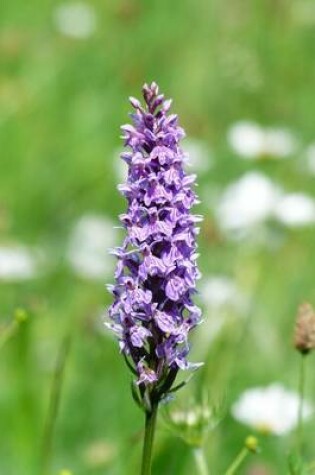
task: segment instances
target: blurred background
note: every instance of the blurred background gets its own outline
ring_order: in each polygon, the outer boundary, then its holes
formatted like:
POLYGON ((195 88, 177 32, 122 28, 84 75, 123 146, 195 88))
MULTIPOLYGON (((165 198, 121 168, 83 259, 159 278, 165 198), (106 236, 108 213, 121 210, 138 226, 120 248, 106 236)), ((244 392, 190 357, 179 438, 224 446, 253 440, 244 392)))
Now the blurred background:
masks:
MULTIPOLYGON (((209 436, 205 451, 213 474, 222 474, 254 427, 248 427, 231 414, 231 407, 246 389, 278 383, 292 392, 297 388, 298 356, 292 348, 292 334, 297 306, 305 300, 315 303, 314 270, 315 238, 315 140, 314 121, 315 99, 315 3, 311 0, 172 0, 59 1, 17 0, 0 4, 0 144, 1 150, 0 209, 0 472, 7 475, 57 474, 64 468, 77 475, 138 473, 143 417, 129 393, 130 378, 112 335, 108 334, 102 323, 110 299, 104 284, 111 282, 114 263, 107 250, 122 240, 117 217, 126 207, 115 186, 124 180, 126 171, 118 156, 122 148, 119 126, 128 121, 128 95, 139 97, 143 82, 157 81, 165 95, 174 99, 173 112, 178 113, 187 134, 182 146, 191 156, 190 169, 198 174, 200 203, 196 212, 204 215, 200 237, 200 265, 203 276, 199 284, 199 304, 203 307, 204 323, 194 334, 191 359, 207 361, 205 366, 178 398, 190 399, 202 385, 213 400, 224 399, 225 419, 209 436)), ((195 474, 192 455, 184 442, 169 432, 161 416, 156 443, 154 474, 195 474)), ((281 435, 261 436, 262 453, 246 462, 241 473, 249 475, 286 474, 286 454, 292 440, 292 431, 281 435)), ((311 417, 307 424, 306 453, 311 459, 315 441, 311 417)), ((311 405, 315 384, 310 371, 306 392, 311 405)))

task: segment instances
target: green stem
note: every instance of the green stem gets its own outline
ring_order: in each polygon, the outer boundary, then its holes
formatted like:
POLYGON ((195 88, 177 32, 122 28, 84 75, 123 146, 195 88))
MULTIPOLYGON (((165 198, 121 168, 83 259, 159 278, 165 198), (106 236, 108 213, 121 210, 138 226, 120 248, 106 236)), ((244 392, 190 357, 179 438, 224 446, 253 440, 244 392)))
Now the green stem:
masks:
POLYGON ((70 336, 66 334, 60 346, 54 371, 52 383, 50 391, 50 397, 46 423, 43 436, 41 458, 41 474, 45 475, 49 473, 52 451, 53 439, 55 426, 59 408, 64 377, 65 368, 70 349, 70 336))
POLYGON ((303 409, 305 393, 306 366, 306 356, 302 354, 301 356, 299 374, 299 386, 298 390, 299 394, 298 420, 297 423, 297 448, 300 453, 302 452, 303 444, 303 430, 304 432, 303 423, 303 409))
POLYGON ((151 475, 152 457, 152 451, 155 431, 156 423, 158 408, 158 404, 154 404, 151 411, 146 411, 145 427, 145 431, 143 449, 142 462, 141 475, 151 475))
POLYGON ((199 475, 208 475, 209 473, 207 464, 203 448, 201 447, 195 447, 193 450, 194 457, 196 465, 199 475))
POLYGON ((244 461, 248 454, 248 450, 247 448, 243 448, 239 453, 226 472, 225 475, 233 475, 237 472, 236 471, 244 461))

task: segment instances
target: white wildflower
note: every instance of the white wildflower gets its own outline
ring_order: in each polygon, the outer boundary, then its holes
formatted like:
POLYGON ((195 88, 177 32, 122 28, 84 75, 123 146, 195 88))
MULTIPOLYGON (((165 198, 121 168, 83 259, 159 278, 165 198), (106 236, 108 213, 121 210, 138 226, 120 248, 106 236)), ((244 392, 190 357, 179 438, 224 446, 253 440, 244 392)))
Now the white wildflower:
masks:
POLYGON ((245 121, 236 123, 228 130, 228 141, 232 149, 239 155, 245 158, 250 158, 259 156, 261 153, 262 145, 264 141, 264 133, 261 127, 254 123, 245 121))
POLYGON ((245 159, 254 160, 262 157, 283 158, 287 157, 293 154, 296 148, 296 140, 288 130, 280 128, 264 128, 254 122, 242 121, 234 124, 228 131, 228 141, 234 152, 245 159))
MULTIPOLYGON (((253 388, 246 391, 241 395, 239 399, 232 407, 232 414, 235 419, 255 429, 265 433, 271 433, 277 435, 283 435, 293 430, 297 424, 297 418, 299 403, 299 398, 298 394, 285 388, 279 383, 275 383, 269 386, 253 388)), ((313 412, 313 407, 307 402, 305 402, 303 412, 304 419, 308 418, 313 412)))
POLYGON ((265 145, 264 143, 265 151, 265 155, 267 155, 276 158, 285 158, 291 155, 295 152, 297 145, 296 140, 293 136, 288 130, 279 128, 270 128, 265 130, 265 145))
POLYGON ((277 204, 274 211, 275 218, 284 224, 290 227, 299 227, 307 225, 315 224, 315 200, 311 197, 302 193, 290 193, 292 194, 287 194, 282 197, 277 204))
POLYGON ((208 424, 211 418, 211 412, 209 407, 204 404, 200 404, 196 403, 193 407, 189 407, 182 409, 176 409, 170 412, 169 415, 171 421, 174 425, 181 426, 186 426, 191 427, 196 426, 202 424, 208 424))
POLYGON ((233 183, 228 186, 224 192, 217 209, 217 217, 218 223, 223 231, 236 231, 248 228, 263 222, 270 216, 280 194, 279 188, 266 176, 257 172, 249 172, 233 183))
POLYGON ((10 246, 0 246, 0 280, 11 282, 16 282, 35 278, 38 274, 38 257, 34 251, 23 245, 14 245, 10 246))

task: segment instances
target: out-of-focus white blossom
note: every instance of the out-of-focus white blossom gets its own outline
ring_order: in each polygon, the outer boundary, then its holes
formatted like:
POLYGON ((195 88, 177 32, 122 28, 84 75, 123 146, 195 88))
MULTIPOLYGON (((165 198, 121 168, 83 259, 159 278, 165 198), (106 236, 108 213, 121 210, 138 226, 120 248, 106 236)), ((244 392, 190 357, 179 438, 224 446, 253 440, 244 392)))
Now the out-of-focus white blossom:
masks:
POLYGON ((291 155, 295 152, 297 145, 296 139, 293 136, 287 129, 275 128, 265 129, 265 142, 264 146, 266 155, 276 158, 285 158, 291 155))
MULTIPOLYGON (((281 436, 291 431, 296 427, 298 418, 299 397, 298 394, 285 388, 279 383, 275 383, 269 386, 253 388, 245 391, 240 397, 238 401, 232 406, 232 414, 235 419, 259 431, 266 433, 270 433, 281 436)), ((303 408, 303 415, 304 419, 308 418, 313 412, 313 408, 310 403, 304 401, 303 408)))
POLYGON ((315 223, 315 200, 311 197, 302 193, 293 193, 291 194, 287 194, 282 197, 277 204, 275 208, 274 213, 275 218, 287 226, 292 227, 300 227, 313 224, 315 223))
POLYGON ((209 149, 206 143, 199 139, 192 139, 190 138, 183 141, 183 151, 187 154, 188 158, 187 164, 194 170, 200 172, 198 173, 207 172, 213 165, 213 159, 212 154, 209 149))
POLYGON ((204 395, 203 399, 199 401, 193 399, 189 401, 185 400, 185 405, 165 411, 166 422, 171 430, 178 436, 184 439, 187 444, 194 446, 199 446, 203 445, 210 430, 212 430, 220 423, 225 411, 223 401, 213 402, 209 402, 208 398, 204 395))
POLYGON ((14 245, 10 246, 0 246, 0 280, 11 282, 15 282, 22 281, 34 278, 38 276, 39 270, 38 264, 39 264, 37 253, 23 245, 14 245))
POLYGON ((249 172, 236 181, 227 186, 222 195, 216 208, 216 216, 219 227, 225 232, 229 233, 233 237, 242 237, 250 236, 250 232, 258 225, 262 225, 266 220, 272 217, 289 227, 300 227, 310 225, 315 223, 315 199, 303 193, 283 193, 278 185, 266 176, 257 172, 249 172))
POLYGON ((70 264, 75 272, 82 277, 90 279, 102 279, 110 275, 113 269, 114 261, 108 250, 116 245, 117 241, 117 231, 114 227, 114 223, 109 218, 105 218, 100 216, 91 214, 87 215, 81 217, 74 227, 69 242, 67 256, 70 264))
POLYGON ((239 309, 243 307, 245 298, 238 288, 234 280, 226 276, 214 275, 203 279, 202 285, 200 289, 200 293, 204 304, 207 309, 212 309, 217 310, 223 307, 232 307, 239 309))
POLYGON ((223 231, 237 231, 246 229, 263 222, 270 216, 277 201, 280 195, 280 190, 274 182, 266 176, 257 172, 249 172, 233 183, 226 188, 217 207, 217 218, 219 226, 223 231))
POLYGON ((233 124, 228 132, 228 141, 232 149, 241 157, 245 159, 252 160, 258 159, 264 157, 279 158, 279 159, 288 157, 294 153, 296 149, 296 140, 288 130, 280 128, 264 128, 254 122, 244 121, 233 124))
POLYGON ((251 122, 244 122, 236 122, 228 131, 228 141, 231 147, 236 153, 245 158, 255 158, 261 154, 261 149, 264 138, 264 136, 262 128, 256 124, 251 122))
POLYGON ((87 3, 81 2, 70 2, 68 3, 63 3, 57 6, 54 12, 53 17, 56 28, 61 33, 67 36, 77 39, 85 39, 91 36, 96 29, 97 21, 95 12, 92 6, 87 3))
POLYGON ((179 425, 195 426, 199 419, 199 407, 198 410, 191 409, 186 411, 180 410, 175 410, 170 413, 170 416, 172 421, 175 425, 179 425))

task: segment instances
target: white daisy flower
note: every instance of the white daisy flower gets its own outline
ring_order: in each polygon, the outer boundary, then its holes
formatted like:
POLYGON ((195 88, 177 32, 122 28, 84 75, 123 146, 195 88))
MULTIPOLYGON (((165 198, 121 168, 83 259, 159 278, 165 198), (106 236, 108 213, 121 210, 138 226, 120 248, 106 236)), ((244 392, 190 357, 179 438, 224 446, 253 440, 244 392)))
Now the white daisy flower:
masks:
MULTIPOLYGON (((240 422, 264 433, 271 433, 280 436, 292 431, 296 427, 298 416, 299 398, 298 394, 285 388, 279 383, 275 383, 269 386, 253 388, 245 391, 240 397, 238 401, 233 405, 231 411, 234 418, 240 422)), ((313 411, 311 404, 305 401, 303 405, 303 415, 304 419, 309 418, 313 411)))
POLYGON ((296 149, 296 140, 288 130, 280 128, 264 128, 254 122, 246 121, 236 122, 229 130, 227 138, 230 145, 234 152, 244 159, 253 160, 266 156, 279 159, 287 157, 293 154, 296 149))
POLYGON ((237 231, 249 228, 261 223, 267 219, 271 214, 280 194, 280 189, 266 176, 257 172, 249 172, 233 183, 226 188, 217 207, 217 217, 218 223, 223 231, 237 231))
POLYGON ((114 223, 109 219, 94 214, 82 216, 74 227, 70 237, 67 255, 69 263, 75 272, 80 276, 89 279, 103 279, 112 273, 114 264, 114 260, 109 253, 109 249, 115 246, 117 242, 117 231, 114 227, 114 223))
POLYGON ((297 145, 296 140, 291 133, 291 132, 286 129, 276 128, 266 128, 265 131, 265 141, 264 146, 266 155, 276 158, 285 158, 291 155, 295 152, 297 145))
POLYGON ((87 3, 81 2, 70 2, 68 3, 63 3, 57 6, 53 14, 54 23, 58 31, 66 36, 68 36, 77 39, 85 39, 91 36, 96 29, 97 24, 95 11, 92 6, 87 3))
POLYGON ((254 157, 260 156, 264 140, 264 132, 262 128, 258 125, 252 122, 242 121, 236 123, 229 129, 228 134, 228 141, 232 149, 239 155, 245 158, 250 159, 254 157))
POLYGON ((11 282, 23 281, 37 277, 39 272, 38 265, 38 258, 37 253, 23 245, 14 245, 10 246, 0 246, 0 280, 11 282))
POLYGON ((275 218, 284 224, 289 227, 300 227, 315 224, 315 200, 311 197, 302 193, 292 193, 285 195, 280 199, 275 208, 274 213, 275 218))

